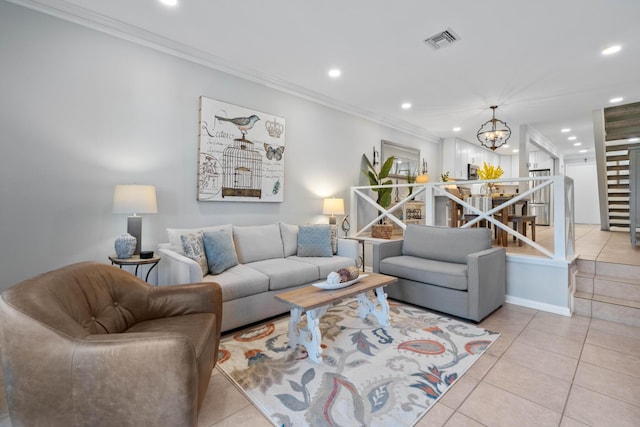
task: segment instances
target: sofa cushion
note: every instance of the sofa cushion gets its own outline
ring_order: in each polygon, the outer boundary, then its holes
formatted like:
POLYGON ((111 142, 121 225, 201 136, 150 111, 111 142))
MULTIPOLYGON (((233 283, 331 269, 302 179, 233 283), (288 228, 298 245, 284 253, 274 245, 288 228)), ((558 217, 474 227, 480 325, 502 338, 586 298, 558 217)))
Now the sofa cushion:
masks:
POLYGON ((233 233, 237 254, 240 262, 244 264, 269 259, 284 257, 283 244, 280 232, 280 228, 278 224, 271 224, 269 225, 257 226, 233 227, 233 233))
POLYGON ((333 254, 331 246, 331 232, 328 225, 312 225, 308 226, 300 226, 298 232, 297 256, 302 257, 331 257, 333 254))
POLYGON ((467 268, 466 264, 453 263, 427 259, 411 256, 398 256, 386 258, 380 261, 379 269, 380 273, 423 283, 428 284, 464 291, 468 289, 467 280, 467 268))
POLYGON ((183 252, 185 256, 197 262, 202 270, 202 274, 204 275, 208 274, 209 267, 208 267, 206 255, 203 242, 203 234, 200 232, 196 232, 180 236, 182 242, 183 252))
MULTIPOLYGON (((284 247, 284 257, 295 256, 297 253, 298 225, 292 225, 284 223, 279 223, 284 247)), ((338 250, 338 229, 337 225, 330 225, 330 232, 332 253, 335 255, 338 250)))
POLYGON ((216 275, 221 273, 229 268, 238 264, 238 260, 232 238, 226 231, 222 230, 216 231, 203 232, 203 240, 209 273, 216 275))
POLYGON ((258 261, 247 266, 264 274, 269 277, 269 290, 276 290, 283 289, 304 284, 311 282, 316 281, 320 278, 317 266, 307 263, 297 261, 287 258, 281 258, 258 261))
POLYGON ((296 255, 297 251, 298 227, 297 225, 292 225, 284 223, 279 223, 282 241, 283 241, 284 257, 296 255))
POLYGON ((491 231, 486 228, 471 228, 467 229, 418 225, 414 224, 408 224, 405 232, 402 250, 403 255, 407 255, 434 260, 459 263, 466 263, 468 254, 491 248, 491 231))
POLYGON ((338 256, 326 257, 304 257, 293 256, 286 258, 293 260, 314 265, 318 268, 319 276, 320 280, 325 279, 329 273, 344 268, 351 266, 355 266, 355 260, 352 258, 338 256))
POLYGON ((216 282, 221 286, 223 303, 224 302, 248 296, 265 292, 269 290, 269 277, 262 273, 252 268, 239 264, 217 275, 208 275, 204 276, 203 281, 210 282, 216 282))
POLYGON ((167 228, 167 232, 170 246, 169 248, 177 253, 184 254, 181 240, 180 236, 192 233, 211 231, 224 230, 228 232, 231 237, 233 228, 231 224, 224 224, 226 225, 209 226, 205 227, 189 228, 167 228))

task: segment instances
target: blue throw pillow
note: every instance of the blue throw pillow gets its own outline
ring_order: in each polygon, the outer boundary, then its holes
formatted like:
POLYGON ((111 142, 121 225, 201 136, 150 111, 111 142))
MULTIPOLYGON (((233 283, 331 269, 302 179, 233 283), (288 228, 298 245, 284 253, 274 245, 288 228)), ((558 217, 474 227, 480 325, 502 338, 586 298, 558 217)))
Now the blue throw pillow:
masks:
POLYGON ((331 257, 333 254, 331 243, 331 232, 328 225, 313 225, 311 226, 299 226, 297 255, 301 257, 331 257))
POLYGON ((232 239, 228 232, 221 230, 217 231, 203 232, 203 239, 209 272, 214 275, 219 274, 232 267, 238 264, 238 259, 232 239))

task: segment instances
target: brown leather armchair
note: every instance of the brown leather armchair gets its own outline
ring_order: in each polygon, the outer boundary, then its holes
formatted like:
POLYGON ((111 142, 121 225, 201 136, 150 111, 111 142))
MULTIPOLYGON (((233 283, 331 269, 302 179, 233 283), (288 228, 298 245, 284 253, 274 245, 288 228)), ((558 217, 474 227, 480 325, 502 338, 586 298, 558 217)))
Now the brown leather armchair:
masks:
POLYGON ((200 405, 205 394, 218 351, 222 311, 221 289, 217 283, 207 283, 153 288, 130 273, 108 265, 96 263, 79 263, 46 273, 18 284, 2 293, 0 300, 0 316, 2 363, 9 411, 13 426, 195 426, 200 405))

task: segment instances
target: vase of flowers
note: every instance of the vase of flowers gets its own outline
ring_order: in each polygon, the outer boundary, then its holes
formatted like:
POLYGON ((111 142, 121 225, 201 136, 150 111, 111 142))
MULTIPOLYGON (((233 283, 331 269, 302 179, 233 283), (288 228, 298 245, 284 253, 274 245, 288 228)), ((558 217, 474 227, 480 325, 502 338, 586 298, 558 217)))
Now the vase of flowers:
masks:
MULTIPOLYGON (((483 166, 478 172, 478 177, 482 180, 493 180, 498 179, 502 176, 504 172, 500 166, 496 167, 483 162, 483 166)), ((486 183, 489 194, 493 194, 495 191, 495 183, 486 183)))

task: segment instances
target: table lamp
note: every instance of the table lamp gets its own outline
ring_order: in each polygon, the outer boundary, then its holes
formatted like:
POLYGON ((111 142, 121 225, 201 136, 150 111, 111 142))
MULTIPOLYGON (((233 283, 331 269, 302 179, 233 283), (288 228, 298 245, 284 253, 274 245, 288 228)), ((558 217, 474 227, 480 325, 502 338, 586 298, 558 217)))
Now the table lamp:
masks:
POLYGON ((330 215, 329 224, 336 224, 336 215, 344 215, 344 200, 341 198, 325 198, 323 204, 323 215, 330 215))
POLYGON ((157 205, 155 187, 152 185, 115 185, 112 214, 130 214, 127 223, 127 232, 136 238, 136 246, 134 254, 140 255, 141 241, 142 217, 137 214, 157 213, 157 205))

